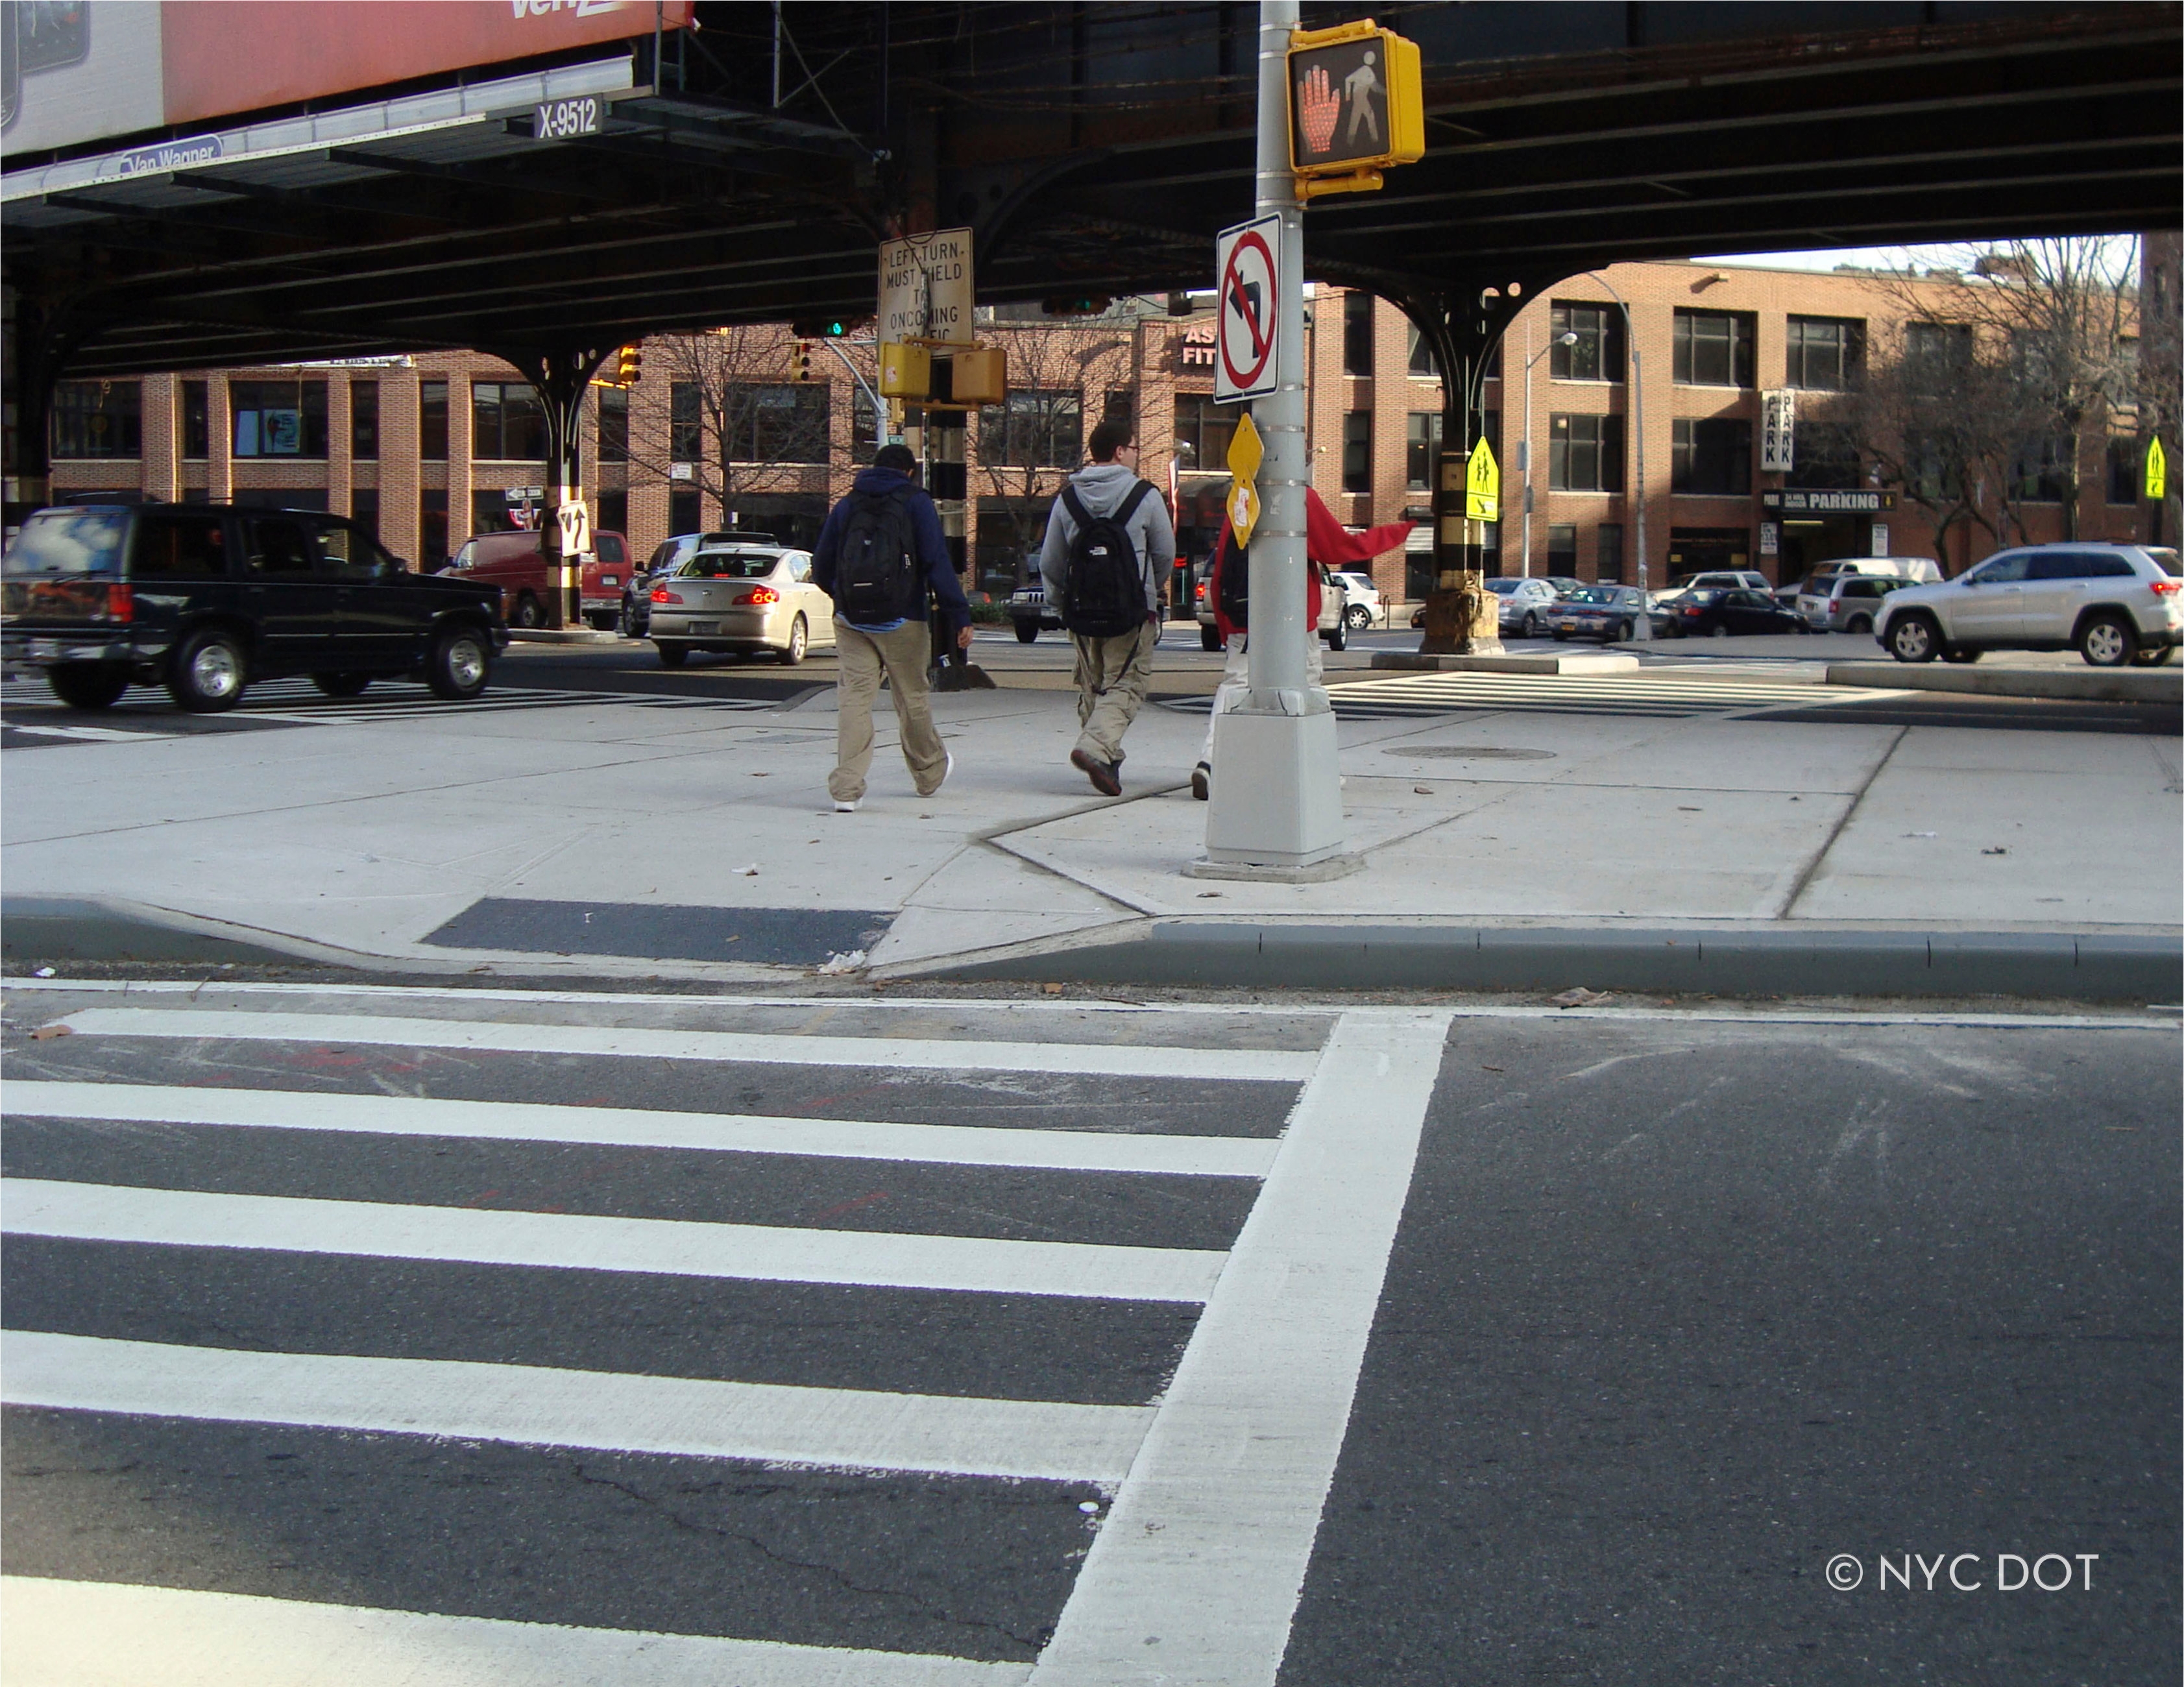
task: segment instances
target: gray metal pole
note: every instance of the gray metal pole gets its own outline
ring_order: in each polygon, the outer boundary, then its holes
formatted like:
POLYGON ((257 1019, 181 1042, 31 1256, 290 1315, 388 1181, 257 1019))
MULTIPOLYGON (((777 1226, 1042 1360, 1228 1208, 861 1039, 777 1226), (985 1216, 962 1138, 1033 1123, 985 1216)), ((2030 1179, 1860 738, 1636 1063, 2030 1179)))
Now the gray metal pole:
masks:
POLYGON ((1251 635, 1248 659, 1251 708, 1272 713, 1301 713, 1307 641, 1316 634, 1306 624, 1306 493, 1310 470, 1305 448, 1306 403, 1301 298, 1303 220, 1290 161, 1286 78, 1290 36, 1300 17, 1298 0, 1261 0, 1256 214, 1282 220, 1275 354, 1281 379, 1273 393, 1252 401, 1253 420, 1266 444, 1258 483, 1263 509, 1249 548, 1251 635))
MULTIPOLYGON (((1617 302, 1625 319, 1626 341, 1631 364, 1629 390, 1635 444, 1635 538, 1637 552, 1637 587, 1642 595, 1648 595, 1648 557, 1646 541, 1646 513, 1648 487, 1646 481, 1642 396, 1642 362, 1630 305, 1613 284, 1597 272, 1585 272, 1604 287, 1617 302)), ((1647 642, 1652 637, 1650 604, 1647 612, 1635 618, 1633 639, 1647 642)))

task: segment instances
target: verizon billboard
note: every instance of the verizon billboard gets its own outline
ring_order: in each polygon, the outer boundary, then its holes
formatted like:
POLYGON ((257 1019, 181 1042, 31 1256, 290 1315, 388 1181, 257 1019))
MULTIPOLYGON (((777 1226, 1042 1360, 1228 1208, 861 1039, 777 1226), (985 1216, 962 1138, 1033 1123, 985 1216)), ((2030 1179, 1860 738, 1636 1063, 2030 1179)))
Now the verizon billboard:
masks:
POLYGON ((657 16, 666 29, 690 24, 695 0, 666 0, 663 13, 649 0, 45 0, 0 6, 0 143, 11 152, 50 149, 348 93, 382 85, 650 34, 657 16))

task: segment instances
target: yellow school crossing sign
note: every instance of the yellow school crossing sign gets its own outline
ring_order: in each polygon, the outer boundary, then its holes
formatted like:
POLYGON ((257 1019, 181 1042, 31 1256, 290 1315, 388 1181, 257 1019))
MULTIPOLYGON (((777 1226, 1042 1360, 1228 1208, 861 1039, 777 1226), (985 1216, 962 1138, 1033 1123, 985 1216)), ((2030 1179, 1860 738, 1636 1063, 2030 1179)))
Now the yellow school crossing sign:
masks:
POLYGON ((2159 436, 2149 438, 2145 461, 2145 496, 2148 500, 2161 501, 2166 497, 2166 470, 2165 452, 2159 436))
POLYGON ((1261 508, 1254 482, 1263 455, 1263 443, 1248 412, 1240 417, 1226 458, 1234 479, 1225 507, 1239 546, 1247 546, 1261 508))
POLYGON ((1482 439, 1474 446, 1468 460, 1466 476, 1466 518, 1472 521, 1499 521, 1500 470, 1489 445, 1482 439))

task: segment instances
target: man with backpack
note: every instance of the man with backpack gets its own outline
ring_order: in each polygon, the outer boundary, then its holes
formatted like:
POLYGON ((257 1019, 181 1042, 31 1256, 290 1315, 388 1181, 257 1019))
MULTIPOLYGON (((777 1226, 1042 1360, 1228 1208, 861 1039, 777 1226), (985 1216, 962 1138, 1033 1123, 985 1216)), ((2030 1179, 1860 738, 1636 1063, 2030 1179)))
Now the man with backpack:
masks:
POLYGON ((872 706, 883 671, 892 690, 902 751, 919 796, 930 796, 941 787, 953 764, 932 721, 928 676, 934 637, 928 624, 928 593, 938 599, 939 635, 967 651, 972 637, 969 608, 953 567, 933 500, 916 483, 916 460, 906 446, 890 443, 855 478, 852 492, 831 510, 813 549, 812 579, 833 601, 838 655, 838 764, 827 782, 837 813, 854 812, 863 798, 873 748, 872 706))
POLYGON ((1160 634, 1160 587, 1172 565, 1175 542, 1167 509, 1153 487, 1135 473, 1136 448, 1127 424, 1106 420, 1094 430, 1088 447, 1092 461, 1070 477, 1050 511, 1039 566, 1048 604, 1056 608, 1075 646, 1080 736, 1069 758, 1103 796, 1121 794, 1122 739, 1147 692, 1151 653, 1160 634))

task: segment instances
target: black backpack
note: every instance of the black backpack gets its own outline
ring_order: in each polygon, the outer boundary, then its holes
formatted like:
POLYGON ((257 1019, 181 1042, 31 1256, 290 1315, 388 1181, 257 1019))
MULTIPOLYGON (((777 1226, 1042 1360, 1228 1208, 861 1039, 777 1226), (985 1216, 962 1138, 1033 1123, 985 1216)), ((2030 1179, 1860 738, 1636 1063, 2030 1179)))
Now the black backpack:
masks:
POLYGON ((916 554, 916 534, 906 485, 886 493, 855 495, 856 504, 844 530, 837 561, 834 596, 838 615, 852 625, 881 626, 908 619, 921 603, 925 584, 916 554))
POLYGON ((1069 632, 1084 637, 1108 637, 1128 632, 1145 623, 1148 612, 1142 565, 1127 530, 1128 521, 1142 499, 1154 490, 1150 483, 1139 479, 1112 514, 1095 518, 1089 515, 1072 487, 1064 487, 1061 498, 1074 521, 1061 618, 1069 632))

